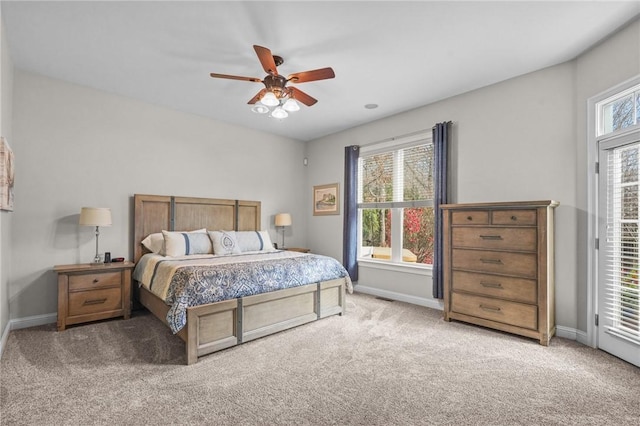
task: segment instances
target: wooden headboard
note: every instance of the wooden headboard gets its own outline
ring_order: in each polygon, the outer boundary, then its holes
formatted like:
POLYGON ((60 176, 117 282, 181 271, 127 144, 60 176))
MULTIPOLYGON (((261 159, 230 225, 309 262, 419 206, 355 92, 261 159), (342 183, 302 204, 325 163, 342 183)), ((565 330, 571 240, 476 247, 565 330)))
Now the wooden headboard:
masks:
POLYGON ((134 262, 138 262, 141 256, 149 251, 140 243, 147 235, 165 230, 170 231, 189 231, 202 228, 209 230, 225 230, 248 231, 261 229, 261 203, 257 201, 229 200, 221 199, 185 197, 134 194, 134 262))

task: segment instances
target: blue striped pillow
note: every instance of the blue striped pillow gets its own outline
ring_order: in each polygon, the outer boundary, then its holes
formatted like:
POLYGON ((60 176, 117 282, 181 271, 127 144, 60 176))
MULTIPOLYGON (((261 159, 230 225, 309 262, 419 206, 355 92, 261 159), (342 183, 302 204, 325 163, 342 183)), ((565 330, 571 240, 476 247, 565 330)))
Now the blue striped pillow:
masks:
POLYGON ((252 251, 275 251, 269 235, 267 231, 236 231, 235 236, 241 251, 243 252, 252 251))
POLYGON ((178 232, 162 231, 165 245, 164 248, 164 255, 174 257, 179 256, 199 254, 213 254, 212 244, 206 230, 196 232, 178 232))

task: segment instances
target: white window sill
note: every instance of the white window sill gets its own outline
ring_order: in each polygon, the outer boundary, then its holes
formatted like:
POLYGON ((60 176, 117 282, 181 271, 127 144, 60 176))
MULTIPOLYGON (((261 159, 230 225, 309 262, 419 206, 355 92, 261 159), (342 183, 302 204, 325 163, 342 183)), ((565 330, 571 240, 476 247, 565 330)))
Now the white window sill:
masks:
POLYGON ((388 261, 382 261, 369 258, 358 258, 358 265, 367 268, 387 270, 392 271, 412 274, 426 276, 432 276, 432 272, 433 268, 432 265, 427 265, 413 264, 409 263, 405 264, 392 263, 388 261))

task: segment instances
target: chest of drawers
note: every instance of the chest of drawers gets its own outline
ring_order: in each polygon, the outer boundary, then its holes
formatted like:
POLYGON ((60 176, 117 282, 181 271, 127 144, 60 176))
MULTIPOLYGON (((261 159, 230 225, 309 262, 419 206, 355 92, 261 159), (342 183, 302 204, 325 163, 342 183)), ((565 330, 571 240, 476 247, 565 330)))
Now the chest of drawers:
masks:
POLYGON ((447 321, 458 320, 537 339, 546 346, 555 332, 554 303, 554 252, 553 245, 554 223, 554 209, 559 203, 555 201, 534 201, 530 202, 456 204, 443 205, 444 248, 444 317, 447 321))

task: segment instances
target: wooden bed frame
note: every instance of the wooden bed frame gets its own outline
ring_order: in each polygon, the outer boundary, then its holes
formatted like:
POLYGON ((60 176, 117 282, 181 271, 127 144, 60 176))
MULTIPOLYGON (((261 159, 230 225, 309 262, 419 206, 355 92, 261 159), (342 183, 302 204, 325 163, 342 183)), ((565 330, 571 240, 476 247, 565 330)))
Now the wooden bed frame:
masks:
MULTIPOLYGON (((341 278, 282 290, 187 308, 187 324, 177 335, 186 342, 187 365, 195 363, 199 357, 255 339, 336 314, 342 315, 345 310, 345 279, 341 278)), ((187 231, 204 228, 211 230, 235 230, 240 231, 261 230, 261 204, 257 201, 249 201, 135 194, 134 199, 134 262, 138 262, 141 256, 147 252, 141 242, 147 235, 165 230, 176 231, 187 231)), ((167 325, 166 315, 170 307, 161 299, 141 286, 136 285, 134 291, 140 303, 167 325)))

